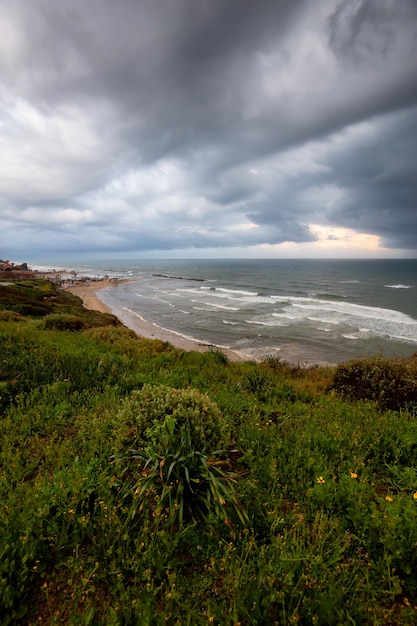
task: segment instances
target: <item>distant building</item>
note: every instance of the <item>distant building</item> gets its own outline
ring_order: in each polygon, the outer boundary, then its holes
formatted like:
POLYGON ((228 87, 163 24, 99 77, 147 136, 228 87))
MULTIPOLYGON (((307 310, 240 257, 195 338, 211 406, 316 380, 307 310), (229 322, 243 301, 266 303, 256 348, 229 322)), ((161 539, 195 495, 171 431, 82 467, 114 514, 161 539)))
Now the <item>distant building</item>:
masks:
POLYGON ((29 269, 26 263, 16 264, 7 260, 0 260, 0 278, 8 278, 13 280, 17 280, 23 278, 28 278, 34 276, 33 270, 29 269))

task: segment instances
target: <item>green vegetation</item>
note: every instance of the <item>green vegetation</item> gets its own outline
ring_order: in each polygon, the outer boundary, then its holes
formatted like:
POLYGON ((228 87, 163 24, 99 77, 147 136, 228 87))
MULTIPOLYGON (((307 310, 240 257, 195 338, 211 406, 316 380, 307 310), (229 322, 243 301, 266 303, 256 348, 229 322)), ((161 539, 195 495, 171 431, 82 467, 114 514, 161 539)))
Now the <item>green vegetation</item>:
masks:
POLYGON ((408 405, 417 404, 417 354, 413 359, 404 360, 404 359, 390 360, 381 356, 365 359, 358 359, 343 363, 338 366, 334 377, 333 388, 346 397, 353 399, 363 399, 375 401, 383 409, 400 409, 408 405))
POLYGON ((138 338, 111 316, 84 310, 79 299, 41 280, 0 287, 0 623, 5 624, 222 624, 416 624, 417 618, 417 471, 416 356, 407 360, 363 359, 331 368, 303 369, 272 358, 262 363, 231 363, 218 350, 204 354, 178 351, 166 343, 138 338))

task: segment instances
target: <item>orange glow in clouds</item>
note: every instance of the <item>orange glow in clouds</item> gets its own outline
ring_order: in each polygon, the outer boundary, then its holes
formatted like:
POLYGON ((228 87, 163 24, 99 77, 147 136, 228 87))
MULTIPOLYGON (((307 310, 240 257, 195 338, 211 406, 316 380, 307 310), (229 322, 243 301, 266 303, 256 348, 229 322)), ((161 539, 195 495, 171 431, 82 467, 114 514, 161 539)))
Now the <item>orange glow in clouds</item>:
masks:
POLYGON ((380 237, 376 235, 365 233, 360 233, 348 228, 332 227, 323 226, 316 224, 309 224, 309 230, 317 239, 314 245, 320 248, 353 248, 367 250, 379 250, 383 249, 380 245, 380 237))

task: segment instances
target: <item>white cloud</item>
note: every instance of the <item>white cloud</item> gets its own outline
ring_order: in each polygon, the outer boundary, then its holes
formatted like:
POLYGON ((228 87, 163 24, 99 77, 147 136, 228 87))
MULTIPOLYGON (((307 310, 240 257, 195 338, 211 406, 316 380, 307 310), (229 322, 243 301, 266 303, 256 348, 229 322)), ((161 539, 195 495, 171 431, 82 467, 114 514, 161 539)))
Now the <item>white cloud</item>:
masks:
POLYGON ((2 105, 3 122, 0 128, 0 149, 2 156, 0 184, 0 195, 30 201, 52 200, 76 195, 98 181, 103 167, 107 167, 107 163, 116 149, 107 139, 105 128, 105 113, 100 120, 102 124, 104 120, 104 131, 98 127, 91 111, 69 104, 53 109, 37 107, 24 100, 18 99, 2 105))

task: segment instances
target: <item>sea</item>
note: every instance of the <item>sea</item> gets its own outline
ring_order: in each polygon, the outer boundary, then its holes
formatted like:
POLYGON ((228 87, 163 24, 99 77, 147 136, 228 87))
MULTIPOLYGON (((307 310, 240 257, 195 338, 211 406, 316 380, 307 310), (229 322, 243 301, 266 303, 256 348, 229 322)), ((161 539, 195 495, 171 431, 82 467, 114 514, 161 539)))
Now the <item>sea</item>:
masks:
POLYGON ((154 324, 156 338, 158 327, 196 342, 233 350, 250 359, 258 360, 273 357, 302 364, 338 363, 349 359, 377 354, 392 357, 409 356, 417 352, 417 259, 389 260, 292 260, 284 259, 262 260, 202 260, 139 260, 91 261, 81 264, 67 263, 66 268, 77 272, 78 276, 126 278, 130 281, 99 290, 98 295, 114 312, 123 311, 154 324))

